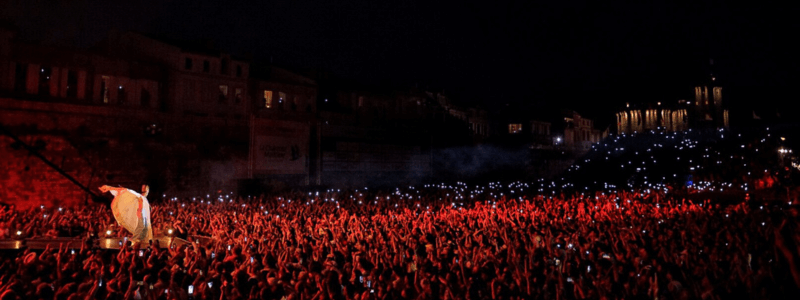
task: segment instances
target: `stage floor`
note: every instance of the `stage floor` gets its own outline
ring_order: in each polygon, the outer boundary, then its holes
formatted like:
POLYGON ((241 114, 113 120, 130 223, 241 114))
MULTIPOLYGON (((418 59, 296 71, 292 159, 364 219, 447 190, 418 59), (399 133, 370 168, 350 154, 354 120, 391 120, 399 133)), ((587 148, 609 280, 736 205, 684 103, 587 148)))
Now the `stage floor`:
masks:
MULTIPOLYGON (((62 244, 66 247, 73 249, 80 249, 83 242, 81 238, 36 238, 32 239, 12 240, 0 240, 0 250, 8 250, 23 249, 27 248, 37 250, 45 249, 49 245, 51 249, 58 249, 62 244)), ((124 238, 118 237, 112 237, 110 238, 98 238, 98 246, 102 249, 120 249, 124 238)), ((166 236, 158 236, 154 238, 158 240, 160 247, 167 247, 173 243, 177 246, 192 243, 181 238, 166 236)), ((190 237, 198 241, 205 246, 211 243, 211 239, 207 237, 190 237)))

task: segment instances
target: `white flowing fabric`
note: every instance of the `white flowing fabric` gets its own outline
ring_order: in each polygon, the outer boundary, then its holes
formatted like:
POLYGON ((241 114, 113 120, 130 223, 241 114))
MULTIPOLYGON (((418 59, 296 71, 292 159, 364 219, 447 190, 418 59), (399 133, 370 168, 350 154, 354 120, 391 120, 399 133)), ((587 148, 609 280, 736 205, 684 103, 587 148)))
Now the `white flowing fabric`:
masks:
POLYGON ((115 196, 111 204, 112 212, 116 220, 120 225, 133 234, 131 240, 137 242, 147 242, 153 239, 152 228, 149 203, 146 197, 132 190, 125 188, 119 188, 107 186, 99 187, 102 192, 109 192, 115 196))

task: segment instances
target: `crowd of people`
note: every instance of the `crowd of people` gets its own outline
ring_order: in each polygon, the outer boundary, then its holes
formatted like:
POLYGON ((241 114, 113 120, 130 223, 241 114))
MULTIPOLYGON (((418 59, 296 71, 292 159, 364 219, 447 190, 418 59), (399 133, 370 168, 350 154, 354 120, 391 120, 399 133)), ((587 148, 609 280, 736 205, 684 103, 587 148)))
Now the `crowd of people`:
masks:
MULTIPOLYGON (((714 131, 661 132, 627 135, 615 135, 593 145, 591 151, 567 170, 565 182, 573 183, 579 187, 601 188, 608 184, 620 185, 626 188, 639 187, 658 188, 658 183, 671 185, 676 188, 687 187, 691 190, 720 191, 733 190, 748 191, 768 189, 781 185, 792 186, 790 172, 791 165, 788 145, 784 134, 767 128, 753 132, 737 133, 722 129, 714 131)), ((786 196, 786 190, 773 189, 781 195, 770 195, 778 198, 786 196)))
MULTIPOLYGON (((256 197, 232 197, 168 198, 151 203, 155 235, 171 234, 192 242, 186 245, 128 242, 119 250, 98 249, 90 242, 38 250, 4 250, 0 264, 0 300, 13 299, 358 299, 672 299, 785 298, 798 293, 800 273, 797 268, 799 243, 796 205, 785 202, 721 204, 710 200, 695 202, 677 198, 660 189, 614 190, 592 193, 542 193, 526 184, 517 183, 508 185, 468 186, 464 184, 411 187, 391 191, 353 190, 331 190, 320 192, 296 192, 256 197)), ((0 211, 0 239, 113 235, 124 236, 128 233, 118 228, 107 206, 97 205, 85 207, 42 207, 25 210, 6 207, 0 211)))

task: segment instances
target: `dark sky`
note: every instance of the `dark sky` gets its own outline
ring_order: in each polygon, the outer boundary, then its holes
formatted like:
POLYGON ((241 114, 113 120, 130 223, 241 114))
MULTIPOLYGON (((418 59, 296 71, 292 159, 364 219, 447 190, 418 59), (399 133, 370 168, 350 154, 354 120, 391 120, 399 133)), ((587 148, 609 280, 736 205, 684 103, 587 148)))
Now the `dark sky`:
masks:
POLYGON ((133 30, 181 39, 211 38, 223 50, 240 54, 252 53, 256 58, 270 59, 281 66, 329 70, 344 77, 371 84, 410 85, 416 83, 445 90, 463 102, 483 104, 488 107, 505 102, 528 103, 548 102, 590 111, 631 101, 672 100, 690 97, 693 86, 704 73, 709 58, 713 57, 729 101, 739 104, 754 103, 778 103, 795 95, 789 94, 791 85, 799 79, 796 40, 800 29, 797 9, 759 2, 719 1, 535 1, 442 1, 306 0, 259 1, 254 2, 195 0, 191 1, 147 0, 113 1, 77 0, 0 0, 0 17, 17 25, 22 37, 48 43, 86 47, 104 37, 109 29, 133 30))

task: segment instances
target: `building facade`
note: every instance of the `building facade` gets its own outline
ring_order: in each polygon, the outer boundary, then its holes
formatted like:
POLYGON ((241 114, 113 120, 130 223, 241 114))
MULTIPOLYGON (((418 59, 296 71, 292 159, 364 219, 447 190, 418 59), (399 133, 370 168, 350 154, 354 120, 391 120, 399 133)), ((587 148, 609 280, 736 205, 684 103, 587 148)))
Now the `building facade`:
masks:
POLYGON ((676 105, 663 105, 659 102, 654 105, 649 105, 645 104, 632 106, 626 103, 626 108, 616 114, 617 128, 617 132, 621 134, 628 134, 655 131, 676 132, 690 129, 690 116, 687 112, 691 110, 691 103, 681 99, 676 105))
MULTIPOLYGON (((16 40, 13 31, 0 30, 0 125, 10 133, 34 146, 43 155, 86 186, 105 184, 133 187, 149 183, 155 191, 176 195, 183 192, 194 194, 236 190, 243 179, 277 179, 300 185, 317 183, 315 163, 319 156, 313 149, 318 149, 316 122, 316 83, 286 70, 273 69, 250 75, 251 62, 218 51, 160 40, 135 33, 110 33, 106 40, 87 50, 77 50, 31 44, 16 40), (306 135, 283 137, 285 144, 266 133, 274 147, 262 147, 261 155, 251 155, 260 133, 273 131, 278 127, 299 128, 306 135), (260 172, 258 167, 284 160, 289 168, 260 172), (265 91, 273 91, 275 104, 267 108, 263 98, 265 91), (301 156, 302 164, 295 163, 301 156)), ((9 137, 0 136, 0 153, 8 158, 0 167, 0 184, 6 187, 0 196, 3 200, 21 204, 39 201, 56 203, 65 199, 86 199, 83 191, 41 161, 34 159, 9 137)))
POLYGON ((111 53, 122 58, 151 62, 159 65, 164 68, 167 75, 166 81, 169 103, 165 109, 176 114, 199 116, 210 116, 222 118, 243 119, 249 113, 250 99, 247 93, 249 73, 249 62, 201 45, 165 41, 132 32, 118 33, 112 31, 109 36, 98 48, 105 53, 111 53))
POLYGON ((602 141, 608 134, 607 130, 602 131, 595 128, 593 119, 583 117, 575 111, 566 112, 566 115, 563 120, 563 132, 561 135, 556 137, 555 144, 560 147, 564 147, 572 150, 577 153, 587 153, 591 148, 592 144, 602 141))
MULTIPOLYGON (((694 101, 688 100, 679 100, 673 103, 665 103, 659 102, 634 104, 626 103, 626 107, 616 112, 617 132, 621 134, 628 134, 655 131, 675 132, 693 129, 726 129, 730 127, 729 112, 723 103, 722 89, 713 71, 709 70, 708 76, 702 83, 694 88, 694 101)), ((713 69, 713 60, 711 60, 710 69, 713 69)))
MULTIPOLYGON (((566 147, 581 147, 600 138, 591 121, 574 114, 559 120, 525 117, 497 120, 481 108, 457 106, 443 93, 414 88, 405 90, 375 89, 332 79, 328 76, 305 76, 271 65, 261 65, 214 49, 212 44, 172 41, 132 32, 113 32, 96 46, 83 51, 24 43, 14 38, 14 32, 0 30, 0 124, 34 144, 49 158, 64 161, 63 168, 87 185, 106 184, 134 187, 145 183, 166 194, 234 191, 243 185, 262 186, 272 184, 290 186, 313 185, 352 186, 403 182, 412 183, 436 176, 436 161, 458 165, 463 156, 455 153, 500 137, 531 149, 561 152, 566 147)), ((33 186, 55 183, 62 195, 77 195, 83 192, 40 163, 31 162, 13 141, 3 137, 0 149, 11 159, 0 174, 0 184, 11 187, 4 192, 31 191, 33 186), (18 170, 36 170, 27 174, 18 170)), ((31 195, 7 194, 4 199, 35 198, 31 195)), ((439 169, 448 169, 449 164, 440 164, 439 169)))

